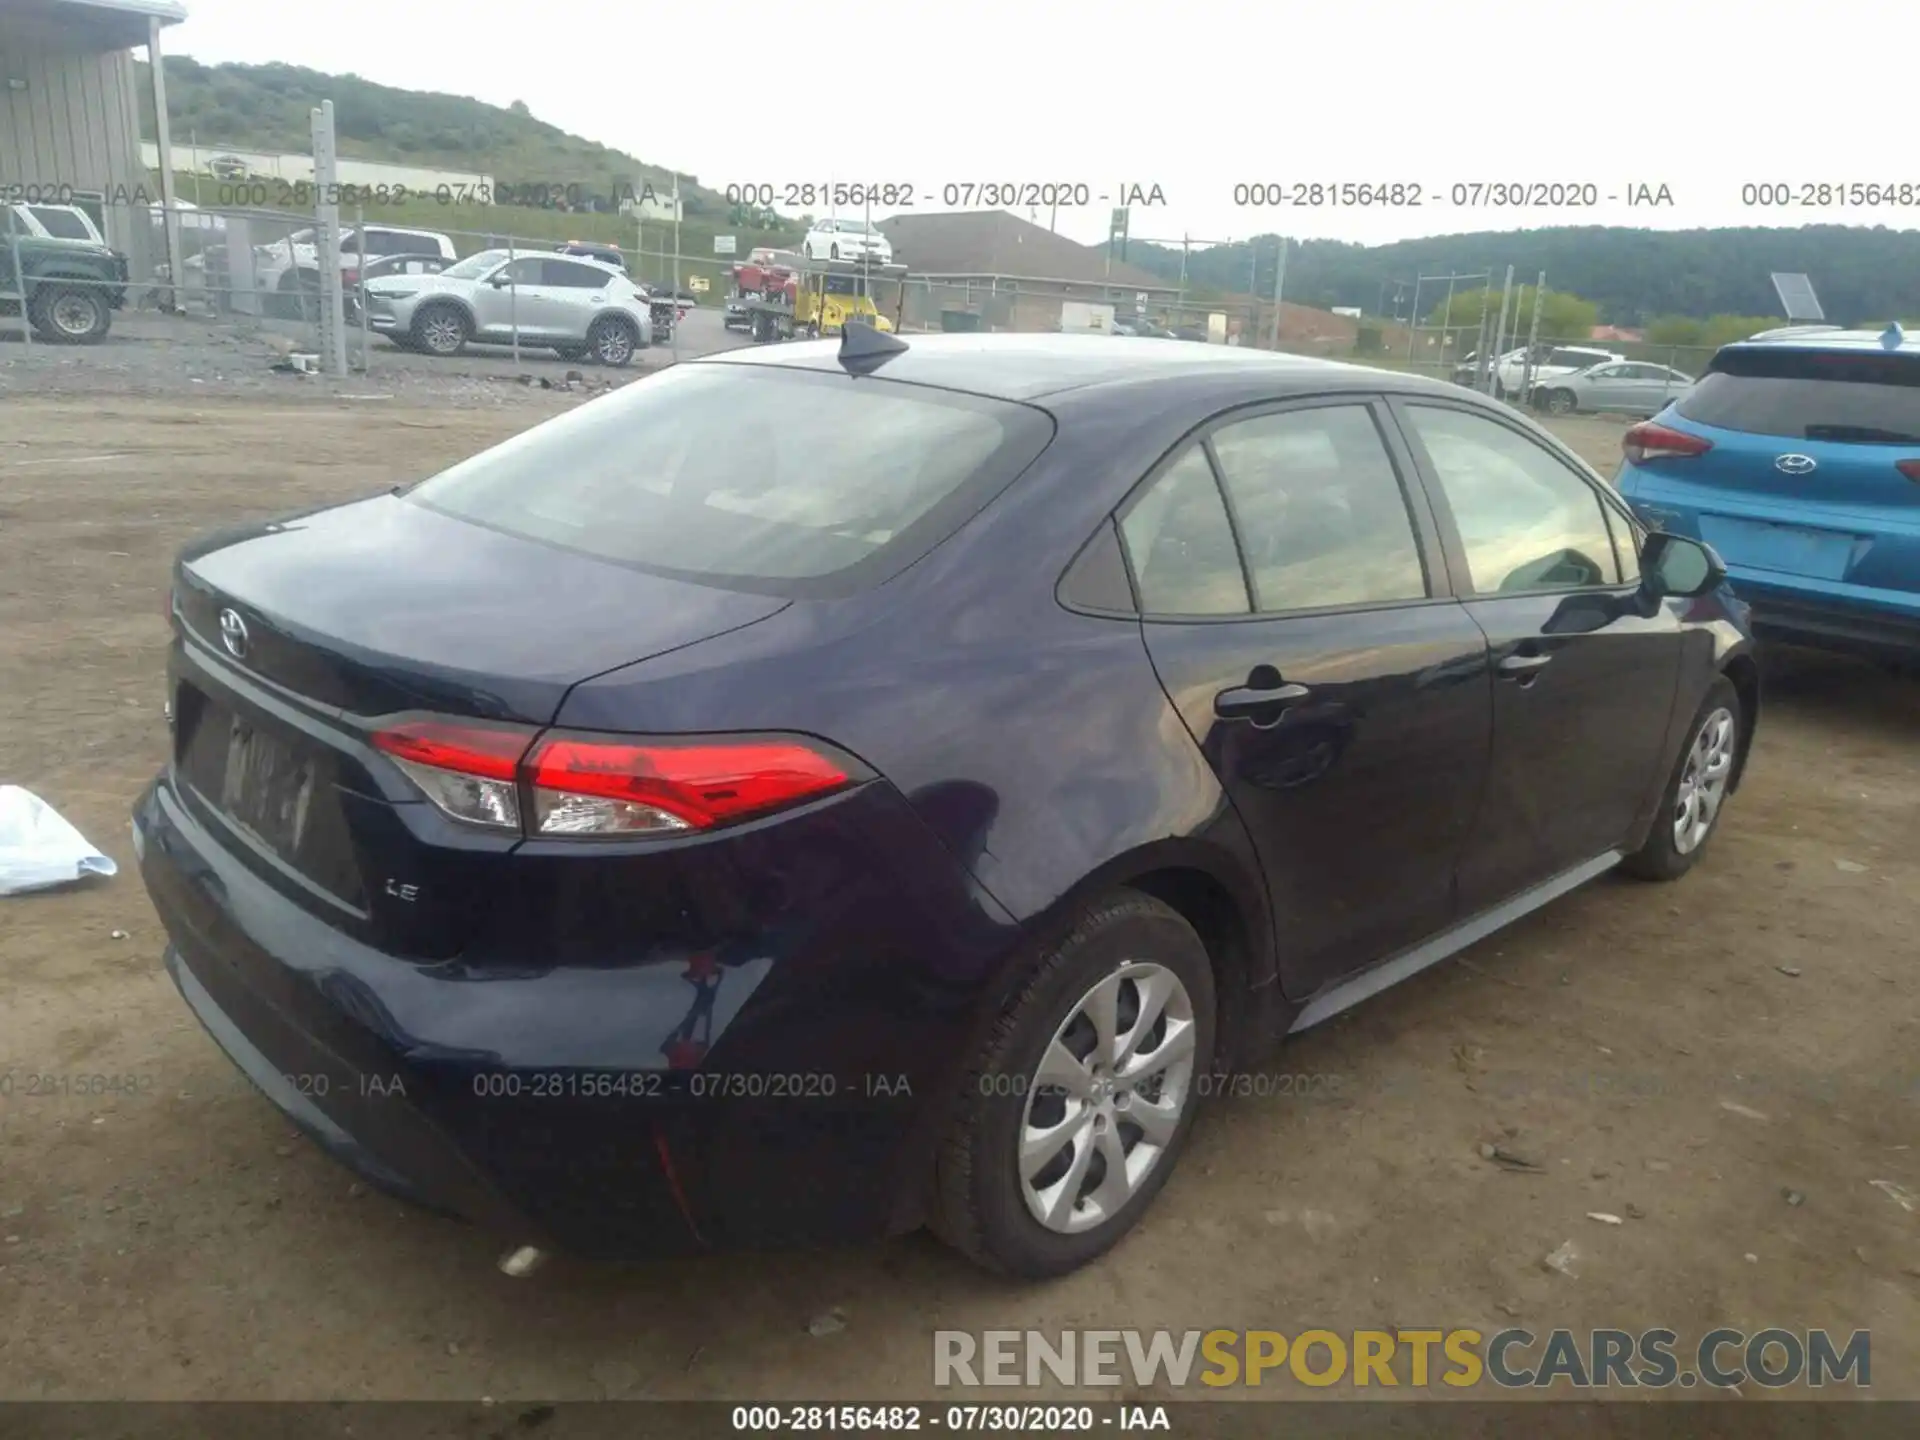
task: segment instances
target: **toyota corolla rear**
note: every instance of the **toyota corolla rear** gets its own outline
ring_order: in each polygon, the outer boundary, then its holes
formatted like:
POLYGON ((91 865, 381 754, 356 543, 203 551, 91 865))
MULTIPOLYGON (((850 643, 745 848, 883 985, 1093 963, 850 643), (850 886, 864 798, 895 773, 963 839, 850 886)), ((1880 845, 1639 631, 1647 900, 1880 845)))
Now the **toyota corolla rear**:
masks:
POLYGON ((695 363, 626 387, 410 489, 208 538, 181 555, 172 592, 171 758, 134 813, 140 869, 171 940, 166 962, 186 1001, 224 1050, 298 1126, 380 1186, 527 1241, 610 1257, 694 1246, 867 1235, 909 1222, 920 1111, 968 1005, 965 985, 1001 941, 965 872, 891 784, 832 735, 764 723, 782 708, 769 663, 831 690, 834 626, 857 624, 863 595, 924 553, 1047 444, 1035 414, 864 378, 695 363), (584 682, 618 676, 619 714, 604 702, 569 704, 584 682), (681 676, 703 670, 700 708, 688 716, 681 676), (729 655, 761 655, 730 687, 729 655))
POLYGON ((1870 338, 1752 342, 1723 348, 1695 387, 1651 421, 1631 428, 1625 436, 1619 490, 1651 524, 1705 540, 1721 554, 1759 629, 1801 643, 1900 657, 1920 653, 1920 349, 1893 334, 1885 345, 1870 338))

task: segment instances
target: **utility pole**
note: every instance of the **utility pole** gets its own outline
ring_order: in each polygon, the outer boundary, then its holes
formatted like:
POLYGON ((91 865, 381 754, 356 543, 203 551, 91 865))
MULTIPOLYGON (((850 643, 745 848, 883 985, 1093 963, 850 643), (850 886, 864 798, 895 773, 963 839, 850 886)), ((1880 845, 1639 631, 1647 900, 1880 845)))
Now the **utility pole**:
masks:
POLYGON ((1546 281, 1546 272, 1539 273, 1536 285, 1521 394, 1523 403, 1530 394, 1535 367, 1535 352, 1538 344, 1546 281))
POLYGON ((1501 307, 1495 333, 1494 389, 1496 393, 1503 388, 1499 377, 1499 357, 1504 351, 1508 317, 1514 279, 1514 268, 1511 264, 1506 268, 1501 307))
POLYGON ((1271 334, 1272 341, 1271 348, 1277 352, 1280 348, 1282 308, 1282 300, 1288 245, 1287 237, 1279 237, 1279 248, 1276 263, 1276 274, 1273 296, 1274 313, 1271 334))

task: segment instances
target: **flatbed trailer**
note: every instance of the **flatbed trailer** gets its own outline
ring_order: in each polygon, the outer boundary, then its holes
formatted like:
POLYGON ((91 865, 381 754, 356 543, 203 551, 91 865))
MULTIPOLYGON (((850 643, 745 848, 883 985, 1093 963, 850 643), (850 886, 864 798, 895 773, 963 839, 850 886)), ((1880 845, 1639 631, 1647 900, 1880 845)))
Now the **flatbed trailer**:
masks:
POLYGON ((893 324, 879 312, 870 292, 872 281, 902 281, 908 272, 905 264, 879 265, 857 261, 803 260, 785 290, 773 295, 735 294, 726 301, 725 325, 747 327, 756 343, 839 334, 848 319, 865 320, 884 330, 892 330, 893 324))

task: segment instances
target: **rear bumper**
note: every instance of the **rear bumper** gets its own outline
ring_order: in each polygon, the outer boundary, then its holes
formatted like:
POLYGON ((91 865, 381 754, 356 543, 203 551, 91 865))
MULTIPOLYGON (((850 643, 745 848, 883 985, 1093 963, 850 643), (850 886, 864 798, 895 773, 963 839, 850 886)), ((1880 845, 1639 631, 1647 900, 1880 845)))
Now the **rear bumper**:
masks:
MULTIPOLYGON (((1752 607, 1752 624, 1759 635, 1784 642, 1875 657, 1910 658, 1920 654, 1920 594, 1911 595, 1904 604, 1889 592, 1867 591, 1863 594, 1836 593, 1810 585, 1799 585, 1771 573, 1733 566, 1729 574, 1738 595, 1752 607)), ((1847 586, 1843 591, 1860 592, 1864 587, 1847 586)))
MULTIPOLYGON (((133 823, 141 874, 170 939, 166 965, 187 1004, 219 1046, 291 1123, 372 1185, 430 1209, 471 1220, 512 1242, 539 1244, 592 1259, 621 1260, 709 1248, 863 1240, 918 1224, 932 1156, 1009 932, 979 906, 956 865, 898 795, 882 784, 855 793, 811 835, 804 898, 816 911, 800 928, 738 893, 714 897, 735 922, 767 924, 704 955, 658 956, 636 935, 632 965, 577 967, 551 958, 423 963, 386 954, 355 941, 279 891, 211 833, 164 775, 138 801, 133 823), (902 899, 886 915, 857 901, 889 888, 902 899)), ((596 897, 578 895, 568 921, 585 924, 596 897)))

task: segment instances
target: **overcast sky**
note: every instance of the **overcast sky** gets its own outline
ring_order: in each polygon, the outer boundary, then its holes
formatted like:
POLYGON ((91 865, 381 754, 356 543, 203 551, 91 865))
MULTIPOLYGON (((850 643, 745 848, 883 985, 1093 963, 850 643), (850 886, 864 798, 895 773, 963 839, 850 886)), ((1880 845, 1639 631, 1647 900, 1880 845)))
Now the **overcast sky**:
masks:
POLYGON ((244 0, 185 0, 191 18, 166 32, 169 49, 209 63, 283 61, 412 89, 459 93, 502 106, 522 99, 538 118, 721 188, 731 182, 887 182, 913 186, 918 210, 940 210, 947 184, 1084 182, 1094 203, 1058 213, 1057 228, 1086 242, 1101 240, 1122 186, 1160 187, 1165 206, 1135 212, 1131 232, 1142 239, 1232 239, 1263 232, 1377 242, 1424 234, 1576 223, 1644 224, 1663 228, 1828 222, 1920 227, 1920 206, 1821 211, 1743 205, 1743 184, 1822 182, 1920 188, 1908 62, 1888 5, 1867 0, 1778 0, 1769 6, 1723 0, 1617 0, 1553 6, 1497 0, 1345 0, 1326 6, 1198 0, 1149 7, 1073 0, 973 0, 934 7, 907 0, 734 0, 702 10, 575 3, 490 10, 469 0, 327 0, 317 7, 244 0), (1253 208, 1235 204, 1236 184, 1400 183, 1423 191, 1421 208, 1253 208), (1452 189, 1487 182, 1595 187, 1598 209, 1461 208, 1452 189), (1628 207, 1626 197, 1638 186, 1671 191, 1671 207, 1628 207))

